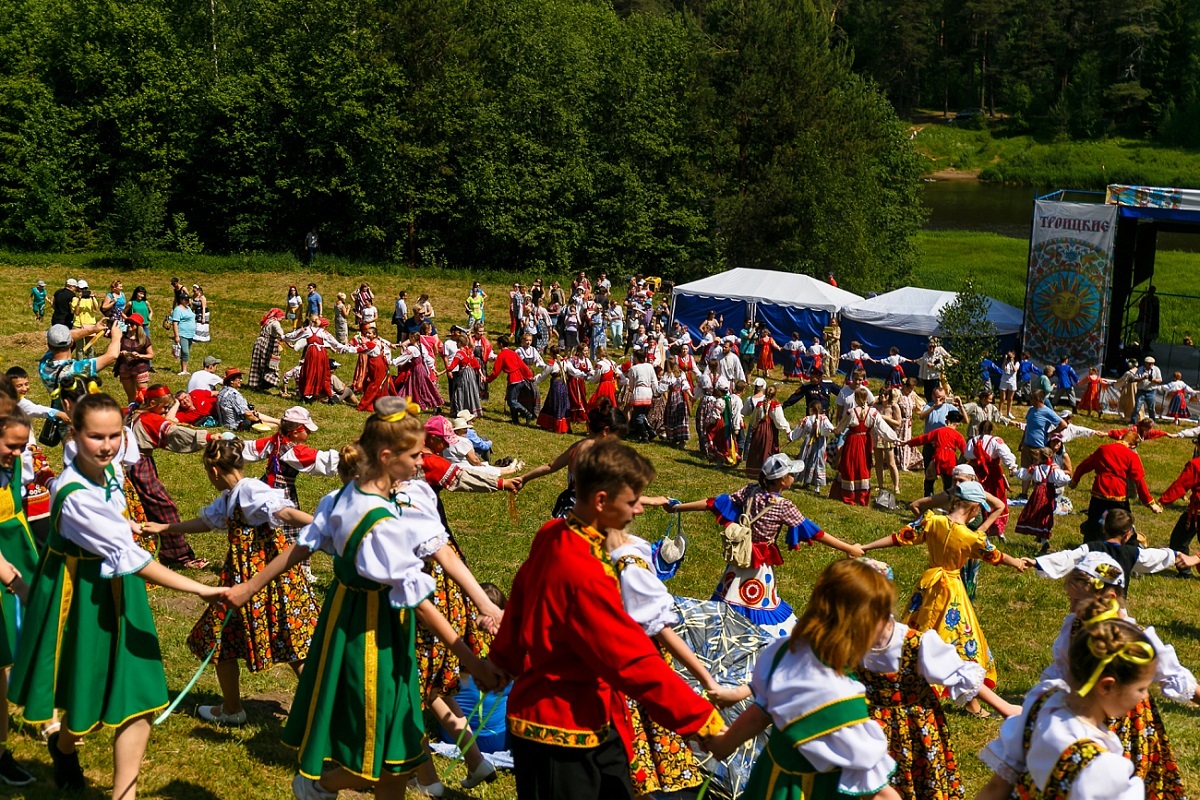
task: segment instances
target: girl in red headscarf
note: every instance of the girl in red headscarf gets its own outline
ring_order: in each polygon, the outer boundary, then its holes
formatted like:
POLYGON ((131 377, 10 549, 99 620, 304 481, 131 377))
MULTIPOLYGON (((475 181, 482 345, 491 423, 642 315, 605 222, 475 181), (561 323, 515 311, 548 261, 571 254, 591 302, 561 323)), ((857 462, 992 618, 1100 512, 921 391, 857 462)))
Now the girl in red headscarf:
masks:
MULTIPOLYGON (((365 361, 361 381, 361 392, 362 398, 357 408, 361 411, 373 411, 376 399, 394 394, 390 372, 390 363, 392 351, 391 343, 378 336, 375 324, 363 325, 363 334, 358 345, 360 356, 365 361)), ((356 381, 359 380, 356 369, 356 381)))
POLYGON ((284 333, 280 320, 284 319, 286 313, 282 309, 272 308, 265 314, 260 323, 260 332, 254 343, 247 380, 249 387, 259 391, 264 391, 279 385, 280 373, 279 369, 284 333))

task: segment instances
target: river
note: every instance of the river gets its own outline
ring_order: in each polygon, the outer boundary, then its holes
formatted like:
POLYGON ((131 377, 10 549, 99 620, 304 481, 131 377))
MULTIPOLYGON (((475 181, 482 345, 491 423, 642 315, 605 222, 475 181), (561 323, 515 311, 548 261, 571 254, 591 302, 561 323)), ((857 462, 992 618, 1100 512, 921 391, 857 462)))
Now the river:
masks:
MULTIPOLYGON (((992 232, 1009 237, 1028 240, 1034 199, 1059 187, 1043 189, 987 183, 971 180, 951 180, 947 181, 927 181, 924 185, 924 202, 930 213, 925 225, 926 230, 967 230, 992 232)), ((1200 252, 1200 236, 1175 233, 1160 233, 1158 237, 1158 249, 1200 252)), ((1089 199, 1088 195, 1079 194, 1068 197, 1085 203, 1089 199)), ((1091 195, 1098 200, 1100 195, 1091 195)))

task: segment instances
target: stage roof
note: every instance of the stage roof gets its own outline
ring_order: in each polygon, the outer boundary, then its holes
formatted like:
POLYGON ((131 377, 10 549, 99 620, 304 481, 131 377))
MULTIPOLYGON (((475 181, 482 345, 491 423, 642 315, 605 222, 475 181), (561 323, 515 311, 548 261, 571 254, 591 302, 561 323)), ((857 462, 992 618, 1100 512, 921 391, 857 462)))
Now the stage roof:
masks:
POLYGON ((1119 205, 1119 213, 1122 218, 1145 219, 1200 224, 1200 190, 1113 184, 1107 187, 1105 203, 1119 205))

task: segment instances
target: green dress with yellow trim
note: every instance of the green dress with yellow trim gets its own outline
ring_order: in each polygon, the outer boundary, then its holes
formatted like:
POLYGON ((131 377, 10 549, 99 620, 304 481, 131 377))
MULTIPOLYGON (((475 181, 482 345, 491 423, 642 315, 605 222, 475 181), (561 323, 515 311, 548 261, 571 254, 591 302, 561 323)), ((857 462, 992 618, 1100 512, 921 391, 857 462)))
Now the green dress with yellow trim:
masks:
MULTIPOLYGON (((7 486, 0 490, 0 553, 23 577, 26 583, 32 584, 38 563, 37 547, 25 514, 22 488, 25 478, 23 458, 17 457, 7 486)), ((4 592, 0 608, 0 622, 3 626, 4 635, 0 637, 0 668, 12 665, 18 642, 18 632, 23 614, 18 598, 9 592, 4 592)))
POLYGON ((327 593, 282 738, 285 744, 299 749, 299 773, 316 781, 325 770, 337 767, 369 780, 378 780, 383 773, 400 774, 410 772, 426 759, 415 641, 415 606, 433 590, 433 579, 421 572, 422 560, 396 543, 408 509, 380 496, 363 492, 353 483, 321 499, 312 524, 301 531, 298 543, 311 549, 336 547, 338 532, 353 526, 340 551, 333 554, 334 579, 327 593), (387 564, 396 580, 390 585, 362 576, 356 562, 366 539, 386 534, 386 547, 374 542, 367 556, 407 560, 387 564), (411 607, 392 606, 397 582, 411 587, 411 607))
POLYGON ((64 729, 81 736, 102 726, 117 727, 132 719, 159 711, 167 705, 168 696, 158 639, 143 580, 133 574, 150 562, 150 555, 134 545, 128 524, 121 478, 111 465, 105 470, 106 484, 95 484, 71 465, 66 468, 54 486, 48 547, 32 579, 21 642, 12 674, 11 701, 25 707, 25 721, 36 723, 50 722, 57 707, 65 712, 64 729))
POLYGON ((870 795, 885 788, 896 765, 888 753, 888 743, 881 727, 871 719, 862 684, 823 665, 802 640, 792 650, 790 640, 782 640, 763 651, 751 682, 756 701, 775 721, 767 743, 754 764, 742 796, 756 800, 830 800, 847 795, 870 795))

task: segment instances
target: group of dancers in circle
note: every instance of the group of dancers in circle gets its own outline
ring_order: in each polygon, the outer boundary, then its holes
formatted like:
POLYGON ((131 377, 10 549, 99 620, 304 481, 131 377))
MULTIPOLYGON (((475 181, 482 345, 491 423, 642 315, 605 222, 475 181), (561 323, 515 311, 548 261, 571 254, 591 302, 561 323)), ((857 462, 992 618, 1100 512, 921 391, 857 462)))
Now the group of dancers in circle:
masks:
MULTIPOLYGON (((169 696, 146 583, 196 595, 209 603, 187 640, 198 660, 214 656, 222 700, 198 713, 218 725, 246 724, 238 677, 285 663, 298 674, 296 694, 281 737, 298 750, 299 768, 291 789, 302 800, 323 800, 354 789, 402 798, 411 781, 429 795, 444 793, 424 739, 428 711, 462 744, 472 737, 455 696, 466 671, 484 692, 512 684, 507 710, 518 795, 523 798, 631 797, 696 788, 705 782, 700 753, 719 759, 770 728, 742 796, 757 798, 954 798, 966 795, 942 703, 947 698, 981 717, 988 705, 1007 719, 980 756, 995 773, 980 798, 1184 798, 1182 780, 1150 683, 1175 702, 1197 702, 1197 681, 1151 627, 1141 627, 1125 609, 1127 582, 1139 574, 1200 565, 1183 549, 1140 546, 1128 510, 1108 508, 1099 537, 1077 548, 1020 560, 998 550, 987 534, 1008 507, 954 456, 949 434, 924 442, 945 491, 924 501, 918 520, 874 542, 859 544, 826 532, 784 495, 810 467, 779 452, 765 453, 745 487, 716 497, 684 501, 646 494, 655 470, 643 454, 619 440, 639 429, 637 401, 627 417, 606 394, 588 399, 582 415, 589 434, 553 461, 516 479, 486 481, 438 455, 422 401, 390 391, 373 398, 357 441, 336 451, 293 452, 291 476, 318 463, 342 482, 308 513, 297 506, 294 484, 247 477, 246 461, 285 458, 306 436, 242 442, 231 433, 175 431, 156 416, 166 394, 152 391, 133 417, 91 380, 71 380, 61 386, 61 412, 71 420, 62 471, 53 484, 47 541, 39 546, 22 509, 32 478, 30 421, 12 399, 0 420, 0 467, 8 508, 0 506, 1 664, 12 668, 3 699, 23 708, 25 722, 46 727, 56 786, 69 791, 86 785, 76 745, 99 727, 113 727, 113 797, 133 799, 154 716, 167 707, 169 696), (650 507, 713 514, 727 562, 713 595, 778 639, 761 653, 748 686, 720 686, 674 629, 681 622, 661 568, 661 549, 628 531, 633 519, 650 507), (1069 608, 1041 681, 1017 707, 996 694, 997 669, 964 578, 982 562, 1062 580, 1069 608), (539 530, 508 594, 475 580, 449 527, 441 493, 512 491, 565 467, 569 481, 551 520, 539 530), (215 498, 191 520, 149 521, 132 509, 127 472, 154 435, 183 437, 200 458, 215 498), (154 539, 226 530, 229 547, 217 587, 182 577, 153 559, 154 539), (848 556, 824 569, 799 615, 779 595, 773 568, 783 563, 779 537, 791 548, 820 543, 848 556), (890 566, 865 554, 891 546, 922 546, 930 557, 900 621, 893 616, 897 594, 890 566), (305 562, 318 549, 332 556, 334 578, 320 601, 305 562), (718 709, 753 699, 728 725, 718 709), (676 663, 703 687, 699 695, 675 673, 676 663)), ((464 790, 495 779, 495 768, 475 745, 467 745, 464 790)), ((0 757, 0 781, 23 786, 34 780, 6 750, 0 757)), ((867 388, 858 385, 841 431, 852 437, 867 388)), ((284 414, 290 432, 317 428, 303 407, 284 414)), ((985 420, 973 451, 986 464, 993 427, 985 420)), ((1036 470, 1014 474, 1044 484, 1036 470)))

